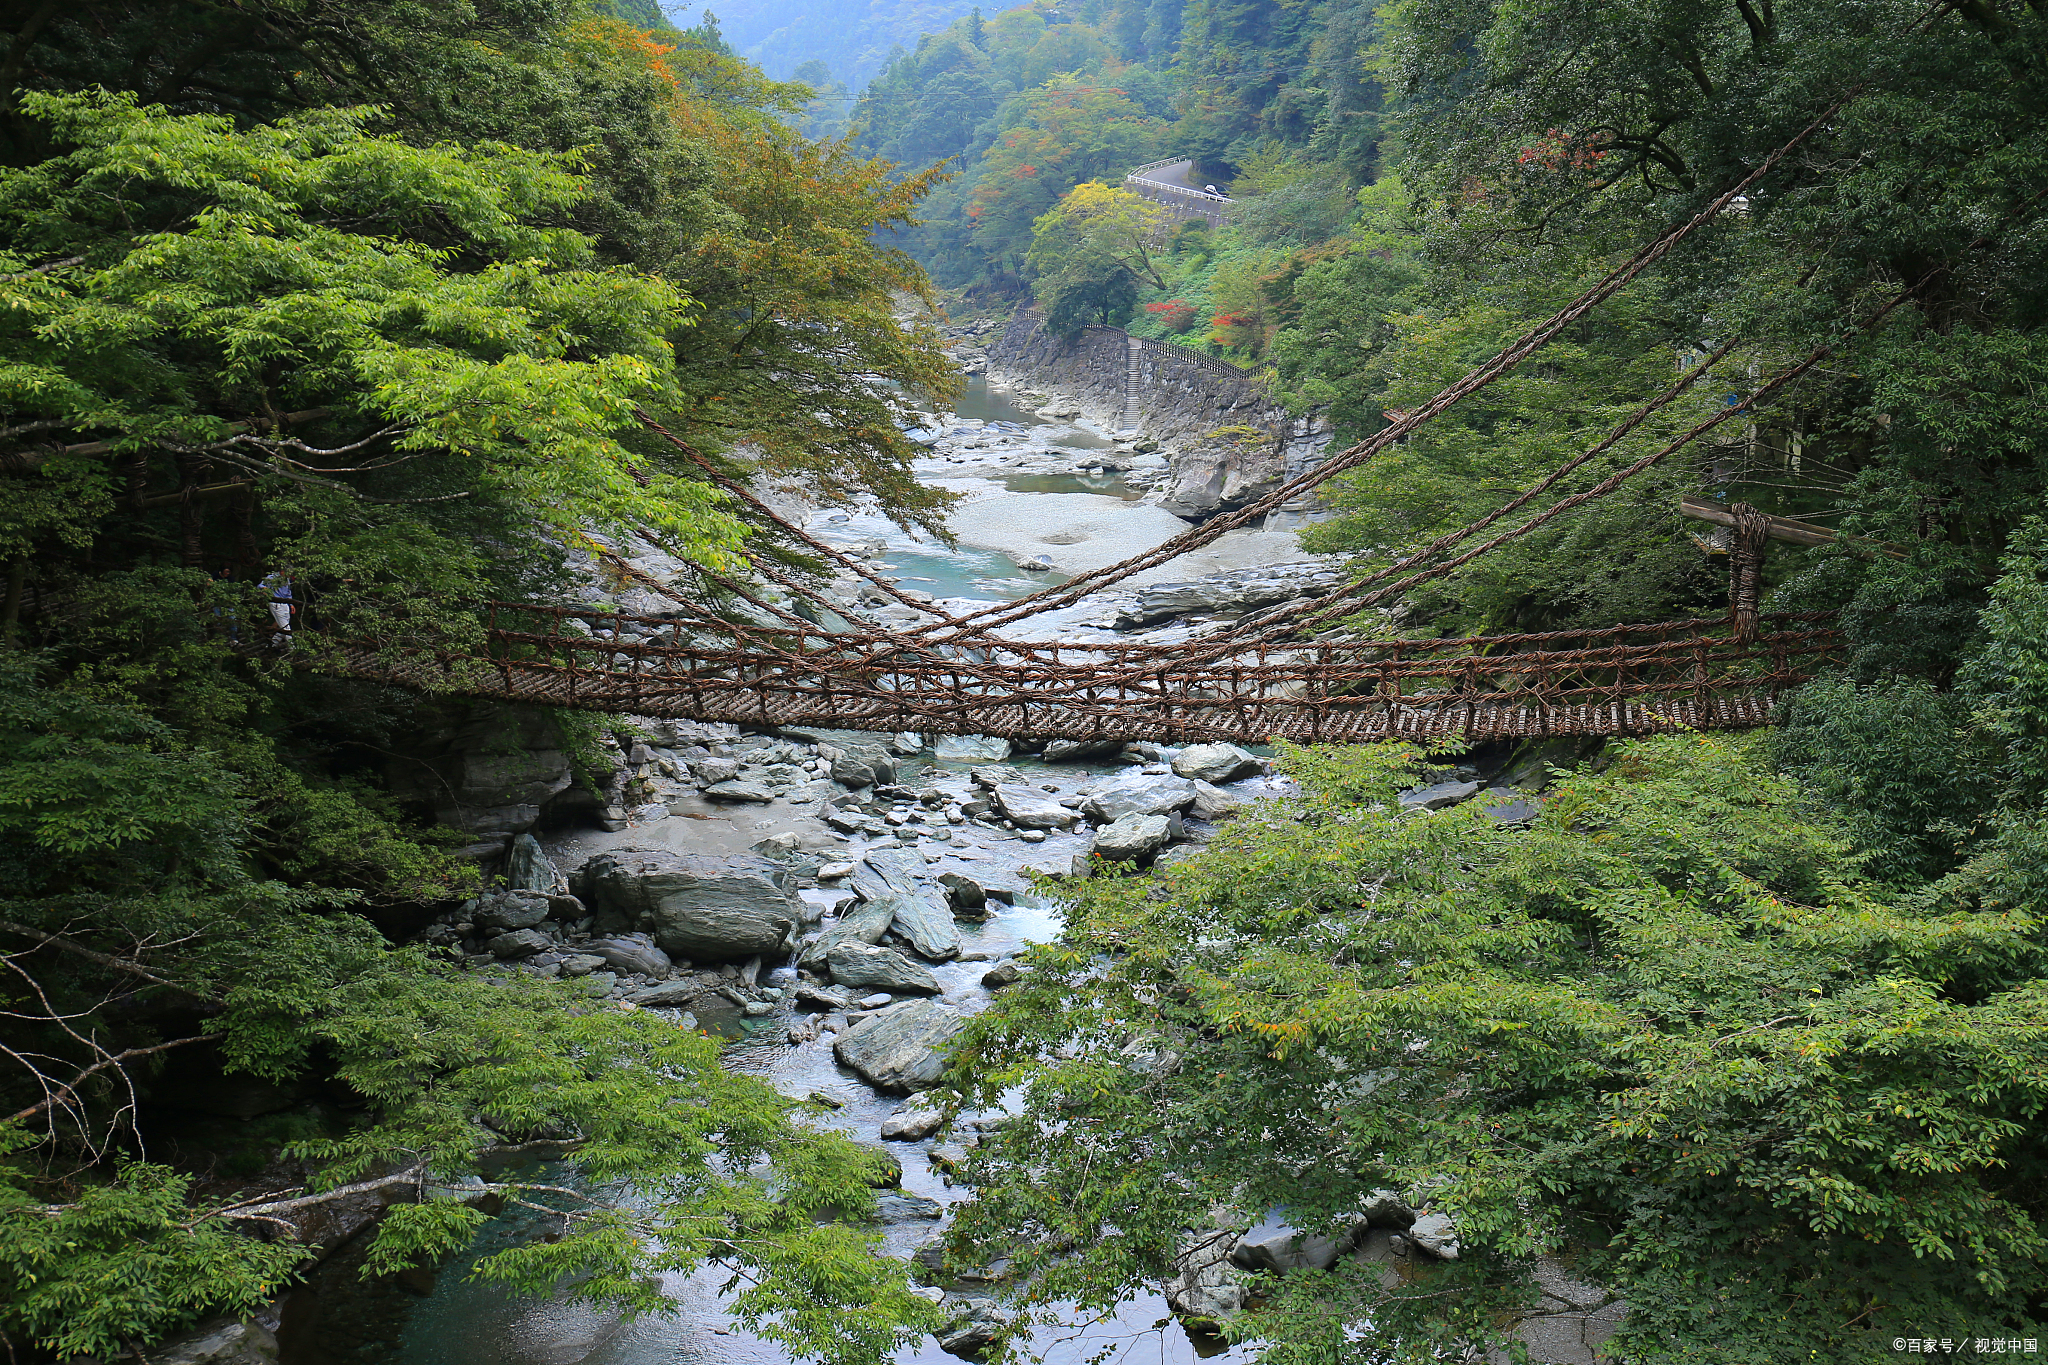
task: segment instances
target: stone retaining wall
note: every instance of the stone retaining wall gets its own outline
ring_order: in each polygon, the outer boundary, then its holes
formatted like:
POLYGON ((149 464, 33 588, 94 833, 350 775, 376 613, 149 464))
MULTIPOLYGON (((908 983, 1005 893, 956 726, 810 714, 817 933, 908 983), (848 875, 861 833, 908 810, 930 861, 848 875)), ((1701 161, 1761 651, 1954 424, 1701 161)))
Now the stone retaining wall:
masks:
POLYGON ((1039 308, 1020 310, 988 353, 991 370, 1010 384, 1031 390, 1072 396, 1115 427, 1123 425, 1133 341, 1137 340, 1136 422, 1145 437, 1168 448, 1173 470, 1161 506, 1179 516, 1196 521, 1255 499, 1319 459, 1329 434, 1317 418, 1295 418, 1279 405, 1250 373, 1225 362, 1164 341, 1133 338, 1121 329, 1092 325, 1071 343, 1046 332, 1039 308))

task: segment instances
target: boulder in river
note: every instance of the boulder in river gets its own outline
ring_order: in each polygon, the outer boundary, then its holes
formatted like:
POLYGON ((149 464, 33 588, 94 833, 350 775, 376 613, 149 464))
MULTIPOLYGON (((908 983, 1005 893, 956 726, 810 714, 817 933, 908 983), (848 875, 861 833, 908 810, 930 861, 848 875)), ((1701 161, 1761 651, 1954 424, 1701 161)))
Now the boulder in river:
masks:
POLYGON ((1095 855, 1109 861, 1139 861, 1163 848, 1171 838, 1171 822, 1167 816, 1126 814, 1097 832, 1092 850, 1095 855))
POLYGON ((1013 747, 1007 739, 983 735, 943 735, 937 737, 934 746, 935 755, 942 760, 970 762, 998 762, 1010 756, 1013 747))
POLYGON ((904 1109, 884 1120, 880 1128, 880 1137, 886 1141, 920 1141, 934 1134, 944 1123, 945 1115, 937 1110, 917 1109, 904 1109))
POLYGON ((894 921, 896 906, 892 898, 861 903, 805 947, 799 955, 797 966, 822 971, 834 947, 843 942, 856 942, 871 945, 878 943, 894 921))
POLYGON ((1079 819, 1075 812, 1063 806, 1049 794, 1030 786, 1015 784, 999 786, 994 791, 995 800, 1007 819, 1023 829, 1065 828, 1079 819))
POLYGON ((1196 787, 1189 779, 1162 774, 1126 773, 1098 784, 1087 795, 1081 808, 1092 821, 1106 825, 1129 814, 1150 815, 1168 815, 1188 807, 1196 798, 1196 787))
POLYGON ((1457 1260, 1459 1255, 1459 1241, 1453 1220, 1446 1213, 1423 1213, 1406 1231, 1406 1235, 1412 1243, 1431 1255, 1444 1260, 1457 1260))
POLYGON ((944 1069, 944 1049, 966 1024, 961 1016, 926 999, 900 1003, 862 1019, 838 1035, 834 1047, 834 1057, 882 1092, 902 1094, 930 1089, 938 1084, 944 1069))
POLYGON ((1172 760, 1171 768, 1177 776, 1216 784, 1227 782, 1259 771, 1263 765, 1258 758, 1235 745, 1225 743, 1196 744, 1184 749, 1172 760))
POLYGON ((1213 1325, 1241 1309, 1246 1301, 1246 1289, 1230 1262, 1230 1253, 1237 1235, 1227 1230, 1209 1230, 1197 1233, 1179 1247, 1173 1262, 1174 1275, 1165 1282, 1164 1295, 1171 1309, 1196 1323, 1213 1325))
POLYGON ((1052 740, 1047 743, 1042 755, 1044 761, 1049 763, 1072 762, 1093 758, 1114 756, 1123 749, 1125 741, 1114 739, 1092 740, 1052 740))
POLYGON ((884 748, 865 745, 839 746, 831 760, 831 779, 851 787, 865 787, 894 782, 897 774, 897 759, 884 748))
POLYGON ((648 924, 658 946, 670 953, 698 960, 739 960, 783 951, 804 915, 802 904, 781 888, 774 863, 754 855, 712 856, 655 851, 602 853, 585 865, 584 876, 589 898, 599 910, 632 924, 648 924))
POLYGON ((1281 1271, 1306 1268, 1327 1270, 1353 1245, 1365 1226, 1363 1218, 1355 1226, 1341 1227, 1332 1233, 1311 1233, 1302 1231, 1278 1219, 1269 1219, 1240 1237, 1230 1251, 1230 1260, 1241 1268, 1257 1271, 1281 1271))
POLYGON ((941 987, 929 970, 892 949, 853 941, 842 941, 831 949, 826 963, 836 985, 849 988, 862 988, 894 994, 932 995, 941 993, 941 987))
POLYGON ((1186 810, 1188 814, 1197 819, 1214 822, 1230 818, 1241 812, 1249 803, 1245 798, 1201 779, 1195 779, 1195 798, 1186 810))
POLYGON ((894 931, 908 941, 917 953, 931 961, 948 961, 960 954, 961 940, 950 910, 935 888, 925 888, 913 894, 895 896, 894 931))

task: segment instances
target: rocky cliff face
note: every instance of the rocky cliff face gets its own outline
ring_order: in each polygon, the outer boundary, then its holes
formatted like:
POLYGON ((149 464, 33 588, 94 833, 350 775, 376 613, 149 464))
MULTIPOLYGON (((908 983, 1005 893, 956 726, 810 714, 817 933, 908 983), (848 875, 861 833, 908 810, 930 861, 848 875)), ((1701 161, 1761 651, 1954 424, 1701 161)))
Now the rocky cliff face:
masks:
POLYGON ((1157 505, 1194 522, 1260 498, 1321 458, 1330 434, 1317 418, 1295 418, 1275 402, 1253 375, 1226 363, 1168 343, 1132 337, 1119 328, 1091 327, 1071 343, 1047 333, 1037 308, 1020 311, 986 353, 989 372, 1014 386, 1071 395, 1096 419, 1114 430, 1134 428, 1169 455, 1170 467, 1157 505))

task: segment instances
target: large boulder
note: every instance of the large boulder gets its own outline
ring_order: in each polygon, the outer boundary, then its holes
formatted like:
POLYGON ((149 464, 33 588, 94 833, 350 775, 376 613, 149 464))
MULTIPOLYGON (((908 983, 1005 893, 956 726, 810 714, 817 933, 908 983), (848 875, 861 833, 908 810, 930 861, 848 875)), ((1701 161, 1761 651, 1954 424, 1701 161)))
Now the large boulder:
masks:
POLYGON ((1163 848, 1171 838, 1171 821, 1167 816, 1126 814, 1099 831, 1092 847, 1093 854, 1110 861, 1139 861, 1163 848))
POLYGON ((895 898, 894 931, 908 941, 917 953, 932 961, 947 961, 957 957, 961 949, 961 940, 950 909, 935 888, 925 888, 914 894, 895 898))
POLYGON ((889 948, 846 940, 836 945, 829 954, 827 965, 835 983, 844 987, 901 994, 930 995, 941 993, 941 987, 929 970, 889 948))
POLYGON ((546 896, 531 892, 513 891, 480 898, 472 914, 475 923, 488 929, 503 930, 534 929, 549 918, 552 905, 546 896))
POLYGON ((909 896, 917 894, 924 871, 923 860, 908 850, 893 848, 871 850, 852 872, 851 884, 855 892, 864 900, 878 900, 893 895, 909 896))
POLYGON ((945 1066, 943 1050, 965 1025, 963 1017, 926 999, 901 1003, 864 1018, 839 1034, 833 1048, 836 1060, 885 1093, 905 1094, 934 1088, 942 1075, 945 1066))
POLYGON ((895 782, 898 770, 896 757, 880 746, 848 745, 838 747, 831 758, 831 778, 850 787, 865 787, 895 782))
POLYGON ((1352 1247, 1365 1225, 1363 1220, 1328 1234, 1305 1232, 1279 1219, 1268 1219, 1239 1238, 1229 1253, 1232 1263, 1244 1269, 1256 1271, 1281 1271, 1306 1268, 1325 1270, 1330 1268, 1341 1254, 1352 1247))
POLYGON ((1108 824, 1128 815, 1168 815, 1186 808, 1194 802, 1198 790, 1190 779, 1160 774, 1127 773, 1098 784, 1085 798, 1081 810, 1095 823, 1108 824))
POLYGON ((1006 818, 1021 828, 1030 829, 1067 828, 1078 819, 1076 812, 1063 806, 1049 794, 1033 787, 1018 784, 998 786, 994 791, 995 801, 1006 818))
POLYGON ((1053 740, 1046 744, 1042 757, 1046 763, 1076 762, 1091 758, 1111 758, 1123 749, 1125 741, 1096 739, 1075 741, 1053 740))
POLYGON ((545 935, 534 929, 520 929, 497 935, 488 942, 490 953, 501 959, 513 959, 531 956, 553 946, 552 941, 545 935))
POLYGON ((584 866, 587 897, 601 912, 650 929, 658 946, 669 953, 697 960, 736 960, 782 952, 805 917, 801 903, 781 887, 774 863, 754 855, 708 856, 657 851, 601 853, 584 866))
POLYGON ((998 762, 1010 756, 1013 747, 1007 739, 983 735, 941 735, 936 738, 933 751, 940 760, 980 763, 998 762))
POLYGON ((804 948, 798 958, 798 966, 815 970, 823 969, 835 947, 842 943, 852 942, 870 945, 878 943, 894 921, 896 910, 896 901, 892 898, 861 903, 804 948))
POLYGON ((1240 813, 1249 803, 1245 798, 1205 781, 1195 779, 1195 796, 1186 813, 1197 819, 1214 822, 1230 818, 1240 813))
POLYGON ((1231 1266, 1230 1255, 1237 1234, 1227 1230, 1210 1230, 1196 1234, 1180 1246, 1173 1262, 1174 1274, 1165 1282, 1164 1295, 1171 1309, 1198 1324, 1214 1325, 1243 1307, 1247 1296, 1241 1279, 1231 1266))
POLYGON ((569 888, 566 879, 531 834, 520 834, 514 839, 506 873, 508 886, 514 890, 526 890, 548 895, 565 895, 569 888))
POLYGON ((1182 750, 1172 761, 1172 770, 1177 776, 1217 784, 1227 782, 1259 771, 1263 765, 1258 758, 1237 746, 1227 743, 1196 744, 1182 750))
POLYGON ((1447 1214, 1436 1212, 1422 1214, 1406 1231, 1407 1238, 1424 1251, 1440 1259, 1449 1260, 1458 1259, 1460 1247, 1457 1232, 1452 1218, 1447 1214))
POLYGON ((702 788, 702 795, 708 799, 719 801, 764 804, 771 802, 776 798, 774 790, 762 783, 736 778, 702 788))
POLYGON ((635 934, 595 940, 579 946, 582 953, 600 958, 607 965, 619 972, 627 974, 640 974, 653 977, 665 975, 673 965, 669 956, 645 934, 635 934))

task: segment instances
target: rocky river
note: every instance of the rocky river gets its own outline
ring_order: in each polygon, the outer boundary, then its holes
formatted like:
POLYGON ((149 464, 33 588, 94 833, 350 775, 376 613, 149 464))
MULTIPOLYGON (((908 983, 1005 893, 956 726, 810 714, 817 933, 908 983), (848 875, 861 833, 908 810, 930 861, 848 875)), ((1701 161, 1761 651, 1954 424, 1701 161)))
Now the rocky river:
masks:
MULTIPOLYGON (((544 717, 485 712, 452 722, 387 774, 477 841, 469 851, 503 874, 502 888, 439 916, 421 937, 478 970, 566 978, 615 1008, 650 1010, 727 1038, 726 1064, 829 1107, 830 1122, 899 1159, 902 1179, 880 1197, 887 1248, 917 1269, 957 1196, 942 1170, 982 1114, 941 1137, 917 1097, 937 1081, 945 1041, 1018 975, 1014 954, 1059 932, 1057 906, 1035 891, 1031 872, 1074 876, 1096 858, 1148 866, 1186 856, 1250 802, 1286 789, 1261 753, 1223 744, 1168 748, 1140 740, 1014 747, 1007 739, 786 729, 772 733, 643 718, 602 739, 612 771, 596 788, 578 778, 544 717)), ((1161 507, 1179 456, 1072 397, 1009 391, 977 375, 955 413, 925 419, 919 477, 960 494, 948 547, 860 508, 799 508, 812 533, 864 558, 909 597, 963 609, 1016 597, 1152 547, 1188 525, 1161 507)), ((739 1328, 724 1310, 713 1273, 668 1281, 674 1316, 633 1320, 566 1302, 519 1300, 468 1280, 462 1260, 396 1285, 363 1287, 345 1256, 285 1304, 281 1335, 290 1365, 346 1360, 411 1365, 634 1365, 786 1361, 785 1353, 739 1328)), ((1337 1257, 1456 1256, 1455 1228, 1390 1193, 1342 1239, 1299 1239, 1279 1221, 1192 1233, 1177 1279, 1099 1321, 1079 1321, 1034 1343, 1046 1361, 1238 1359, 1244 1353, 1182 1326, 1178 1315, 1221 1316, 1241 1304, 1240 1270, 1328 1264, 1337 1257)), ((1294 521, 1230 533, 1198 554, 1009 629, 1030 638, 1172 640, 1223 627, 1246 611, 1318 590, 1341 571, 1300 551, 1294 521)), ((951 1311, 949 1328, 898 1358, 907 1363, 972 1358, 1000 1310, 987 1283, 933 1283, 924 1290, 951 1311)), ((1476 768, 1412 794, 1411 804, 1432 807, 1491 794, 1497 820, 1533 814, 1508 771, 1491 788, 1476 768)), ((845 619, 907 623, 918 614, 849 573, 831 586, 845 619)), ((473 1256, 535 1231, 511 1216, 493 1220, 473 1256)), ((628 547, 641 570, 661 579, 678 569, 647 547, 628 547)), ((1559 1295, 1603 1303, 1597 1291, 1559 1279, 1559 1295)), ((1577 1343, 1538 1359, 1591 1359, 1577 1343)), ((654 596, 626 609, 660 613, 654 596)))

